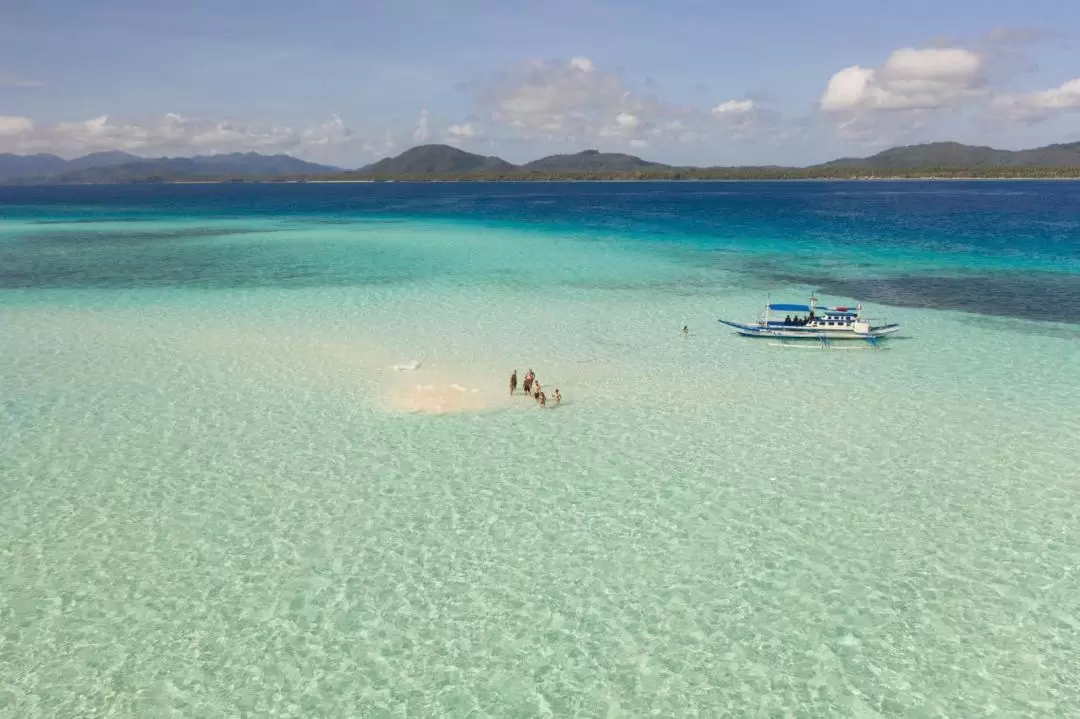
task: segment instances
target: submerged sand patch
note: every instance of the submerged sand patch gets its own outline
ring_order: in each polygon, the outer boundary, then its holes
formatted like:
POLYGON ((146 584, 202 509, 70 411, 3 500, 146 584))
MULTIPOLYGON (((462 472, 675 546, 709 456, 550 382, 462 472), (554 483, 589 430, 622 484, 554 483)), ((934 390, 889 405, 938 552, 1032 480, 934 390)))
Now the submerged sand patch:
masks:
POLYGON ((489 378, 476 377, 474 372, 467 369, 438 366, 431 367, 418 363, 408 362, 393 366, 387 371, 384 382, 383 403, 387 409, 413 413, 439 414, 450 413, 482 412, 506 409, 521 404, 510 399, 507 389, 489 378))
MULTIPOLYGON (((348 392, 356 403, 373 404, 389 411, 425 414, 477 413, 508 410, 531 411, 539 407, 519 389, 514 397, 509 397, 507 368, 516 364, 499 356, 429 360, 428 342, 403 352, 400 344, 371 332, 343 332, 264 321, 260 316, 233 316, 226 322, 204 308, 185 308, 186 312, 162 312, 152 308, 101 307, 80 309, 38 308, 5 311, 5 320, 24 350, 64 356, 76 368, 88 363, 100 372, 102 382, 131 381, 154 387, 163 376, 186 375, 196 365, 211 373, 221 387, 255 387, 274 394, 280 386, 301 386, 312 392, 348 392), (127 369, 139 358, 153 358, 154 378, 147 378, 127 369)), ((555 387, 594 380, 610 371, 602 361, 575 362, 542 357, 537 365, 542 371, 550 408, 554 407, 551 395, 555 387)))

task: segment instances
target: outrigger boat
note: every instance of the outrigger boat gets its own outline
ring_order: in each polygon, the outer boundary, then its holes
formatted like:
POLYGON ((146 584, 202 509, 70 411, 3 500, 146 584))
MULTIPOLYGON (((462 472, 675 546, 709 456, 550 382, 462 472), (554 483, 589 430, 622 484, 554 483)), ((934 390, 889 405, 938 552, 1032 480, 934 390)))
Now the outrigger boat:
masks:
POLYGON ((895 323, 888 323, 883 319, 871 319, 862 317, 862 305, 848 306, 818 306, 816 297, 811 296, 808 305, 790 304, 773 304, 767 301, 763 315, 753 324, 746 324, 720 319, 720 323, 733 327, 739 335, 750 337, 766 337, 781 340, 816 340, 824 347, 828 347, 833 340, 862 340, 874 347, 878 340, 898 331, 901 325, 895 323), (786 313, 784 318, 778 318, 772 313, 786 313))

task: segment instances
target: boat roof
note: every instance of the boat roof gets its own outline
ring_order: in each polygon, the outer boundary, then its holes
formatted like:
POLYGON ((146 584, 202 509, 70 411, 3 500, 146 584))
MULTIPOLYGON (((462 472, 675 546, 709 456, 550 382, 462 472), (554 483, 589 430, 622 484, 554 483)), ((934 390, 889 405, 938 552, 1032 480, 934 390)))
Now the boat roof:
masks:
POLYGON ((809 305, 801 304, 789 304, 780 303, 776 304, 768 304, 769 311, 800 312, 808 312, 814 309, 830 313, 834 313, 855 314, 855 308, 850 306, 838 306, 834 307, 818 306, 812 309, 809 305))

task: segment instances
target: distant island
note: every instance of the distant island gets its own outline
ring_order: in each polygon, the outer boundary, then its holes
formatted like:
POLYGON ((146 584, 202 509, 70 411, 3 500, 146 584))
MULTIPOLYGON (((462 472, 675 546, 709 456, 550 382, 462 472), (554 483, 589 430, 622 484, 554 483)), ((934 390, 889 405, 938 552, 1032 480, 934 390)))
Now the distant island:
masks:
POLYGON ((70 161, 51 154, 17 155, 8 153, 0 154, 0 182, 7 184, 108 184, 142 182, 192 181, 223 181, 235 179, 265 179, 335 174, 345 172, 340 168, 307 162, 284 154, 266 155, 255 152, 172 158, 144 158, 121 151, 96 152, 70 161))
POLYGON ((146 159, 118 151, 96 153, 68 161, 48 154, 28 155, 0 154, 0 184, 99 184, 191 182, 526 181, 742 180, 799 179, 1080 179, 1080 142, 1015 151, 945 142, 891 148, 866 158, 843 158, 807 167, 763 166, 714 167, 675 166, 652 162, 631 155, 587 150, 578 153, 553 155, 517 166, 498 157, 470 153, 448 145, 421 145, 353 171, 308 162, 286 155, 264 155, 254 152, 180 158, 146 159))

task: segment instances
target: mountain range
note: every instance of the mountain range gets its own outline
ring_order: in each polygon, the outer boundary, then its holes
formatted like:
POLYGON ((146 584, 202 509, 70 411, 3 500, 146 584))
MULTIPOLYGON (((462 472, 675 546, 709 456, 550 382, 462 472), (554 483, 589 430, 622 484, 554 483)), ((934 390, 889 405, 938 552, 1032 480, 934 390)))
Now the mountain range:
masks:
POLYGON ((663 179, 749 176, 760 177, 831 177, 887 174, 892 171, 907 175, 923 171, 927 174, 957 174, 963 171, 1001 170, 1006 175, 1010 167, 1026 170, 1064 168, 1080 173, 1080 143, 1058 144, 1028 150, 1010 151, 950 142, 941 142, 888 149, 866 158, 844 158, 808 167, 698 167, 676 166, 647 161, 632 155, 587 150, 574 154, 553 155, 516 166, 499 158, 477 155, 444 145, 428 145, 411 148, 397 157, 388 158, 346 174, 342 177, 382 179, 452 179, 456 176, 472 179, 550 179, 554 176, 608 176, 629 179, 663 179))
POLYGON ((384 159, 355 171, 354 175, 372 178, 435 175, 441 176, 461 174, 467 175, 488 174, 506 175, 520 173, 575 173, 620 172, 651 169, 656 170, 672 169, 672 166, 647 161, 634 156, 618 153, 602 153, 596 150, 587 150, 574 154, 560 154, 548 156, 520 165, 515 165, 496 157, 482 156, 444 145, 424 145, 412 148, 395 157, 384 159))
POLYGON ((435 144, 418 146, 405 151, 396 157, 386 158, 357 170, 358 174, 378 176, 385 175, 419 175, 459 173, 467 173, 515 170, 516 166, 497 157, 489 157, 466 152, 452 146, 435 144))
POLYGON ((892 148, 866 158, 844 158, 825 163, 816 167, 846 167, 876 169, 914 169, 936 167, 987 168, 992 167, 1080 167, 1080 142, 1065 144, 1054 144, 1037 148, 1017 151, 1001 150, 983 146, 971 146, 953 142, 939 142, 927 144, 892 148))
POLYGON ((680 179, 840 177, 875 176, 961 176, 968 175, 1010 176, 1080 175, 1080 142, 1014 151, 944 142, 892 148, 865 158, 843 158, 809 167, 684 167, 652 162, 631 155, 587 150, 573 154, 556 154, 517 166, 498 157, 475 154, 446 145, 421 145, 353 171, 307 162, 284 154, 264 155, 254 152, 204 156, 147 159, 119 151, 100 152, 69 160, 48 154, 26 155, 0 154, 0 182, 24 184, 119 183, 197 180, 265 180, 300 179, 373 180, 402 179, 680 179))
POLYGON ((322 175, 343 172, 339 168, 307 162, 284 154, 264 155, 255 152, 172 158, 144 158, 120 151, 95 152, 72 160, 66 160, 51 154, 22 155, 0 154, 0 182, 16 180, 24 182, 31 181, 52 184, 127 182, 192 178, 263 177, 277 177, 307 175, 322 175))

